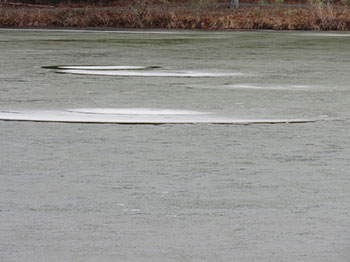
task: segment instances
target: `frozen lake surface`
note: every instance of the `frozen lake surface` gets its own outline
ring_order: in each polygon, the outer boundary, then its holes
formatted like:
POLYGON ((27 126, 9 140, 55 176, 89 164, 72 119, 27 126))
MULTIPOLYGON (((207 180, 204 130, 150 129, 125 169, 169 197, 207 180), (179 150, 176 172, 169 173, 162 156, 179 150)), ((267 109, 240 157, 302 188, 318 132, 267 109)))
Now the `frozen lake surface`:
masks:
POLYGON ((349 261, 350 253, 350 71, 350 33, 270 32, 144 31, 0 30, 0 249, 0 261, 259 261, 349 261))

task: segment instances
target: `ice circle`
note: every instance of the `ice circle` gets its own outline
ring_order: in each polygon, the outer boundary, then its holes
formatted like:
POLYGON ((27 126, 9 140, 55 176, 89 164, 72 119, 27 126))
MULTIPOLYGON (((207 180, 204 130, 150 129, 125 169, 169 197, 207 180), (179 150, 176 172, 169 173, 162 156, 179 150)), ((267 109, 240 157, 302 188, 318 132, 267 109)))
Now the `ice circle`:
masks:
POLYGON ((57 66, 44 66, 41 68, 48 69, 68 70, 144 70, 151 69, 160 68, 160 66, 110 66, 86 65, 59 65, 57 66))
POLYGON ((208 77, 216 77, 239 76, 243 76, 243 73, 234 73, 212 72, 190 71, 180 71, 146 70, 90 70, 66 69, 57 70, 57 73, 73 74, 84 75, 88 75, 111 76, 115 76, 138 77, 189 77, 193 78, 208 77))
POLYGON ((242 76, 246 74, 235 72, 211 72, 199 71, 177 70, 164 70, 159 66, 135 66, 131 65, 125 66, 113 66, 91 65, 60 65, 58 66, 43 66, 42 68, 55 70, 56 73, 70 74, 87 75, 112 76, 139 77, 189 77, 193 78, 206 77, 219 77, 238 76, 242 76))
POLYGON ((172 115, 176 116, 183 115, 197 115, 210 114, 212 113, 186 110, 181 110, 163 109, 141 108, 83 108, 81 109, 67 109, 66 111, 75 113, 94 114, 100 114, 104 115, 108 114, 113 115, 167 115, 171 116, 172 115))
POLYGON ((193 124, 200 123, 223 124, 267 124, 290 123, 305 123, 317 121, 321 119, 302 118, 282 119, 259 118, 252 119, 231 117, 207 112, 203 112, 183 110, 165 109, 137 108, 84 108, 80 109, 48 110, 4 110, 0 111, 0 120, 7 121, 19 121, 42 122, 77 123, 112 124, 193 124))

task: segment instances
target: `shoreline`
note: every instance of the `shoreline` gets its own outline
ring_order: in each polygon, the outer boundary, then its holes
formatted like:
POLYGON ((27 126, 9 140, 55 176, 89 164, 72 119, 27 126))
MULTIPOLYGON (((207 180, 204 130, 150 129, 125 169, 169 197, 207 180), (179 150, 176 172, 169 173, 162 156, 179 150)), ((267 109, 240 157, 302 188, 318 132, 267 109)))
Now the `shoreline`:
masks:
POLYGON ((114 8, 75 8, 59 7, 52 9, 28 8, 0 8, 0 28, 63 28, 98 29, 100 28, 110 30, 114 28, 127 30, 134 29, 184 29, 219 30, 291 30, 314 31, 350 31, 350 8, 340 8, 330 5, 325 6, 317 5, 312 5, 303 7, 277 6, 245 6, 238 9, 211 9, 207 8, 197 9, 191 9, 182 7, 170 8, 160 6, 151 8, 119 10, 114 8))
POLYGON ((220 33, 224 32, 228 33, 243 32, 256 32, 279 33, 304 34, 302 33, 308 34, 323 35, 339 37, 350 37, 350 31, 328 30, 321 31, 319 30, 280 30, 258 29, 245 30, 225 29, 188 29, 146 28, 141 29, 139 28, 117 28, 95 27, 0 27, 0 31, 22 31, 45 32, 78 32, 87 33, 91 32, 98 33, 109 33, 132 34, 186 34, 186 33, 190 34, 210 32, 211 33, 220 33))

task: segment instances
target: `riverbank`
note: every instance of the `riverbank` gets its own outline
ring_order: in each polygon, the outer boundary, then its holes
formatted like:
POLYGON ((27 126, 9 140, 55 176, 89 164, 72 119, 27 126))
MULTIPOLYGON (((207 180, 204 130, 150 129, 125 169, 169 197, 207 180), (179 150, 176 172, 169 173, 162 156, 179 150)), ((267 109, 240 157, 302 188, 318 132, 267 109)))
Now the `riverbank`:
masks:
POLYGON ((0 8, 0 27, 6 28, 11 27, 107 27, 130 28, 144 28, 153 29, 157 28, 176 29, 231 29, 240 30, 261 29, 284 30, 329 30, 350 31, 350 8, 329 5, 325 6, 320 5, 300 6, 283 6, 279 5, 269 6, 244 6, 238 9, 199 7, 187 8, 189 7, 172 7, 164 5, 150 7, 145 6, 131 7, 89 7, 69 8, 65 7, 43 8, 8 8, 4 7, 0 8))

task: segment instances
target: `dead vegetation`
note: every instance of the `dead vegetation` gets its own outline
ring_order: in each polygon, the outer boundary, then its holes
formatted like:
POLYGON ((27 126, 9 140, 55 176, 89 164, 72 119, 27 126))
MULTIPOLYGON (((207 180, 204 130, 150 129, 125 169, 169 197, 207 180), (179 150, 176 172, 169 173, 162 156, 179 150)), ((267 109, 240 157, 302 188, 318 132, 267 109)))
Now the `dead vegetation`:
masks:
POLYGON ((294 30, 350 30, 350 9, 346 7, 335 7, 329 4, 325 5, 320 2, 314 3, 305 7, 285 7, 278 5, 273 6, 243 7, 239 9, 216 8, 206 0, 202 0, 201 4, 194 7, 185 6, 181 7, 177 6, 171 6, 167 0, 158 0, 159 4, 155 5, 148 5, 146 0, 136 0, 135 4, 122 9, 114 8, 93 8, 89 7, 83 8, 71 8, 63 7, 51 9, 22 9, 24 8, 10 9, 4 8, 0 9, 0 27, 101 27, 134 28, 162 28, 193 29, 234 29, 238 30, 255 29, 294 30))

